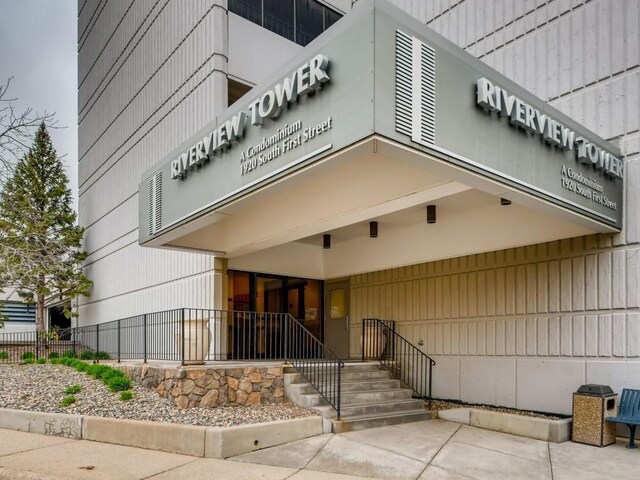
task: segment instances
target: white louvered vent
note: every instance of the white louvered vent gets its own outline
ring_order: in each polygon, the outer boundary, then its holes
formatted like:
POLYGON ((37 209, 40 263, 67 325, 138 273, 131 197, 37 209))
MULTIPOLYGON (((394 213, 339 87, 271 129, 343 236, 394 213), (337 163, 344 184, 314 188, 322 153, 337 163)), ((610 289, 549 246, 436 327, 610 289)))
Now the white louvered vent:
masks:
POLYGON ((149 234, 152 235, 159 231, 162 225, 162 172, 159 172, 149 180, 149 234))
POLYGON ((401 133, 412 136, 412 44, 411 37, 398 30, 396 34, 396 130, 401 133))
POLYGON ((398 30, 396 34, 396 130, 401 133, 410 136, 414 142, 425 145, 435 144, 435 50, 415 37, 410 36, 398 30))

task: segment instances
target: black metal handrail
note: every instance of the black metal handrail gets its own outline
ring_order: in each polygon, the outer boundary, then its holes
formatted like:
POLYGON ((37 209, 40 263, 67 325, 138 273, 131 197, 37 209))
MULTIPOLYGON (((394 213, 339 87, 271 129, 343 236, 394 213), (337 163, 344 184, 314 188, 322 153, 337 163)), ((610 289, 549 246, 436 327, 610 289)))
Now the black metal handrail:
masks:
POLYGON ((394 321, 369 318, 363 320, 362 355, 362 359, 375 359, 395 377, 412 389, 415 394, 428 402, 430 409, 432 398, 432 369, 437 364, 434 360, 406 339, 396 332, 394 321))
POLYGON ((336 411, 337 417, 340 420, 341 412, 341 388, 343 361, 339 358, 298 321, 290 314, 285 319, 285 335, 286 359, 316 390, 336 411))

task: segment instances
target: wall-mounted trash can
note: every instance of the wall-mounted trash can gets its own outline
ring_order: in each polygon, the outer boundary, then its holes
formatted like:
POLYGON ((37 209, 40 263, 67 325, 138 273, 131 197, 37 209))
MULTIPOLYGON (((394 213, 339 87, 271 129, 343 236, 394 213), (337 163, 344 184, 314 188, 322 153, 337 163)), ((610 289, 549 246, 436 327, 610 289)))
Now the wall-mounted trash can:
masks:
POLYGON ((615 424, 607 422, 605 418, 616 416, 617 412, 617 396, 609 386, 589 384, 581 386, 573 395, 572 441, 584 444, 602 447, 616 443, 615 424))

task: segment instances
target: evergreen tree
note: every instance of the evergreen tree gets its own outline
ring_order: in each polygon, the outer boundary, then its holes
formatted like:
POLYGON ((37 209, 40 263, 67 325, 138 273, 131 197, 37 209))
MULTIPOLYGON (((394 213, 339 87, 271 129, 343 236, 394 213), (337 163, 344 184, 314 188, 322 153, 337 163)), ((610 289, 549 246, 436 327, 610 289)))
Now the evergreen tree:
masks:
MULTIPOLYGON (((33 144, 26 155, 19 160, 0 194, 0 287, 15 290, 23 300, 36 305, 36 327, 38 331, 44 331, 46 307, 64 300, 66 304, 79 295, 89 296, 92 282, 82 273, 82 263, 87 257, 81 246, 84 229, 76 225, 76 215, 71 206, 72 199, 63 165, 53 146, 46 127, 43 122, 37 130, 33 144)), ((71 316, 72 312, 66 307, 65 315, 71 316)))

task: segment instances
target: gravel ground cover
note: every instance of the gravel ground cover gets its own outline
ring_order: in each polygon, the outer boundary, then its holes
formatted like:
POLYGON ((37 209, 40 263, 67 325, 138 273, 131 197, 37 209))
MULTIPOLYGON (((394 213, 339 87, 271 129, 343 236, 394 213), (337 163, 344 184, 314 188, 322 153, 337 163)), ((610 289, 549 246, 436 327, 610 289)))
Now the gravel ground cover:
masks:
POLYGON ((434 411, 458 408, 473 408, 519 415, 525 416, 558 420, 562 419, 563 417, 555 415, 529 411, 521 410, 478 404, 467 404, 451 402, 439 400, 432 400, 431 410, 434 411))
POLYGON ((47 412, 77 414, 126 419, 145 420, 196 425, 217 426, 231 426, 297 418, 316 415, 313 411, 299 407, 290 403, 274 404, 246 407, 227 407, 178 409, 155 393, 135 383, 132 389, 134 396, 132 400, 120 401, 119 394, 110 392, 102 382, 64 365, 39 364, 13 365, 0 365, 0 408, 6 408, 47 412), (65 396, 64 389, 76 384, 82 386, 82 391, 74 395, 78 401, 64 408, 60 404, 65 396))

